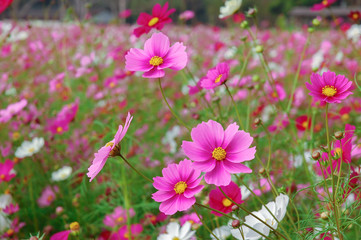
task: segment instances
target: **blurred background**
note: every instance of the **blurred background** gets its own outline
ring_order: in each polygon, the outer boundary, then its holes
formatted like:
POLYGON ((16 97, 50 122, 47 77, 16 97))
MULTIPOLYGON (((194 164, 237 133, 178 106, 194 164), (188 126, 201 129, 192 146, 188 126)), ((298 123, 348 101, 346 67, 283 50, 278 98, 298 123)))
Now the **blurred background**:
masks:
MULTIPOLYGON (((119 14, 127 9, 131 9, 131 16, 121 21, 131 24, 135 23, 140 12, 151 12, 153 7, 157 3, 164 4, 167 0, 15 0, 7 11, 0 15, 0 19, 17 19, 30 20, 35 19, 68 21, 77 19, 80 20, 88 19, 96 23, 104 23, 119 22, 119 14)), ((243 0, 241 11, 245 12, 251 7, 258 6, 259 16, 257 20, 261 26, 266 27, 279 23, 286 19, 289 22, 296 23, 302 23, 319 15, 326 17, 331 17, 329 10, 325 10, 321 12, 313 12, 309 10, 313 4, 322 2, 320 0, 243 0)), ((192 25, 201 23, 221 26, 225 25, 225 21, 218 18, 220 6, 224 5, 224 0, 168 0, 171 8, 176 8, 176 13, 171 15, 175 23, 180 22, 176 18, 180 13, 186 10, 191 10, 195 12, 195 17, 185 23, 192 25)), ((335 17, 346 17, 351 10, 359 10, 361 6, 361 0, 338 0, 332 7, 331 11, 335 17)))

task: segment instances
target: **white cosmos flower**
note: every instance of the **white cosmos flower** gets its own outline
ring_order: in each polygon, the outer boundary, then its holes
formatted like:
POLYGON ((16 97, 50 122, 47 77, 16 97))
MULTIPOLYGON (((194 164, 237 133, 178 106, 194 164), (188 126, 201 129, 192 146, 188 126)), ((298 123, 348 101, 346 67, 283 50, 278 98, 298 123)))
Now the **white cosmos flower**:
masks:
POLYGON ((10 228, 10 226, 11 222, 9 218, 8 220, 7 214, 6 214, 1 210, 5 208, 11 203, 12 199, 11 195, 9 194, 2 194, 4 195, 0 195, 0 233, 3 233, 5 230, 10 228))
POLYGON ((72 172, 72 168, 69 166, 65 166, 52 173, 51 179, 54 181, 62 181, 66 179, 70 176, 72 172))
MULTIPOLYGON (((255 216, 249 215, 245 217, 245 224, 246 224, 255 229, 264 235, 268 236, 271 230, 268 226, 263 223, 264 221, 274 229, 277 229, 279 223, 284 217, 286 213, 289 200, 289 196, 282 194, 275 198, 277 199, 269 203, 264 206, 263 205, 261 210, 256 212, 251 212, 256 216, 263 221, 258 220, 255 216), (268 209, 267 211, 266 206, 268 209)), ((245 226, 241 226, 241 231, 243 231, 244 237, 245 240, 256 240, 261 238, 263 236, 245 226)), ((231 234, 237 239, 243 239, 239 228, 236 229, 231 229, 231 234)))
POLYGON ((355 24, 351 26, 350 29, 347 30, 346 33, 347 38, 352 40, 353 44, 354 43, 358 42, 361 36, 361 25, 359 25, 355 24))
POLYGON ((175 140, 176 137, 180 135, 181 131, 181 130, 180 126, 176 125, 178 126, 174 126, 171 130, 167 131, 165 135, 162 139, 162 143, 166 145, 169 144, 170 148, 170 153, 175 153, 177 149, 177 144, 175 140))
MULTIPOLYGON (((228 236, 232 235, 231 234, 230 230, 231 231, 229 226, 222 226, 220 227, 215 229, 211 232, 219 239, 222 240, 226 240, 228 236)), ((212 239, 216 239, 212 234, 210 235, 212 239)))
POLYGON ((191 231, 191 224, 188 220, 186 223, 185 222, 181 228, 178 222, 172 222, 167 225, 167 232, 166 234, 162 234, 158 236, 157 240, 188 240, 195 235, 195 231, 191 231))
POLYGON ((228 0, 225 2, 225 6, 220 7, 220 13, 219 18, 221 19, 230 16, 236 12, 240 7, 242 3, 242 0, 228 0))
POLYGON ((34 138, 31 142, 29 141, 24 141, 18 149, 16 150, 15 155, 18 158, 22 158, 26 157, 31 156, 36 153, 43 147, 44 143, 44 139, 42 138, 34 138))

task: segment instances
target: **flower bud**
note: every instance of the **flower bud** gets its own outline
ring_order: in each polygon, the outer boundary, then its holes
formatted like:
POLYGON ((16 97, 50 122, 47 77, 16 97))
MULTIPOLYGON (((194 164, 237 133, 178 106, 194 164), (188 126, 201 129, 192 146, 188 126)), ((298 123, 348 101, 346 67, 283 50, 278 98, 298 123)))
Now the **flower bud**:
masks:
POLYGON ((329 216, 329 212, 322 212, 320 216, 321 216, 321 219, 326 220, 327 220, 329 216))
POLYGON ((232 211, 235 211, 239 209, 240 208, 236 205, 233 205, 231 208, 232 211))
POLYGON ((38 237, 34 236, 32 236, 28 239, 31 240, 38 240, 38 237))
POLYGON ((250 8, 247 12, 247 16, 250 17, 254 17, 257 13, 258 12, 256 8, 250 8))
POLYGON ((258 45, 255 47, 255 51, 258 53, 262 53, 264 50, 264 49, 262 45, 258 45))
POLYGON ((70 230, 74 232, 75 231, 79 231, 80 230, 80 226, 78 222, 73 222, 71 223, 70 224, 70 230))
POLYGON ((255 82, 259 81, 260 79, 259 75, 255 74, 257 75, 253 75, 252 77, 252 81, 255 82))
POLYGON ((260 126, 258 125, 262 124, 262 120, 260 118, 256 118, 254 121, 254 123, 256 126, 260 126))
POLYGON ((250 26, 249 25, 248 21, 244 20, 246 21, 243 21, 240 25, 241 28, 246 29, 250 26))
POLYGON ((236 220, 233 220, 231 225, 232 225, 233 228, 239 228, 241 224, 240 225, 240 221, 235 219, 236 220))
POLYGON ((344 138, 344 133, 342 131, 338 131, 334 133, 335 138, 338 140, 340 140, 344 138))
POLYGON ((259 172, 259 174, 263 175, 265 173, 265 169, 263 168, 264 167, 260 168, 258 172, 259 172))
POLYGON ((317 161, 320 159, 321 155, 319 151, 314 151, 312 154, 312 158, 317 161))
POLYGON ((309 33, 313 33, 315 29, 311 27, 309 27, 308 30, 309 33))
POLYGON ((59 206, 57 207, 56 208, 56 214, 59 215, 62 213, 63 213, 64 210, 63 207, 59 206))
POLYGON ((312 20, 312 22, 313 26, 318 27, 320 24, 320 20, 316 18, 312 20))

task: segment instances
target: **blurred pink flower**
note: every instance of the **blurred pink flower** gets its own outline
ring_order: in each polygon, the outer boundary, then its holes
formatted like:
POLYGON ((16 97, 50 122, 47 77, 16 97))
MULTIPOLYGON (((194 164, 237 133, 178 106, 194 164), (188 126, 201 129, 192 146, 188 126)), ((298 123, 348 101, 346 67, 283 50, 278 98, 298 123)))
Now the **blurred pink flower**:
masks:
POLYGON ((122 226, 117 232, 112 234, 109 239, 110 240, 128 240, 130 239, 130 235, 132 236, 131 240, 132 239, 140 234, 143 230, 143 228, 141 224, 132 224, 130 228, 131 232, 131 234, 129 233, 127 225, 122 226))
POLYGON ((11 179, 15 177, 14 171, 13 170, 14 164, 15 163, 8 159, 3 163, 0 163, 0 183, 3 182, 7 182, 11 180, 11 179))
POLYGON ((337 1, 338 0, 322 0, 322 2, 320 3, 314 4, 312 8, 311 7, 311 11, 319 11, 323 10, 323 9, 328 7, 337 1))
POLYGON ((39 206, 41 207, 45 207, 50 206, 53 201, 55 200, 56 196, 55 192, 59 192, 57 191, 59 190, 57 186, 51 187, 52 186, 48 186, 42 191, 41 195, 37 201, 39 206))
POLYGON ((194 18, 195 14, 194 12, 190 10, 187 10, 183 12, 179 15, 179 19, 184 20, 189 20, 193 18, 194 18))
MULTIPOLYGON (((127 222, 127 210, 122 208, 123 207, 119 206, 115 208, 113 213, 106 215, 103 221, 104 225, 108 226, 112 228, 119 226, 125 225, 127 222)), ((129 209, 129 216, 132 217, 135 215, 134 209, 129 209)))
POLYGON ((132 13, 131 9, 125 9, 127 10, 122 10, 124 11, 120 12, 118 16, 119 16, 119 18, 125 19, 131 16, 131 11, 132 13))
POLYGON ((213 68, 208 71, 206 77, 203 78, 201 84, 202 87, 206 89, 213 89, 218 86, 219 86, 225 82, 228 78, 228 76, 230 72, 230 68, 228 64, 224 62, 222 63, 217 64, 217 66, 213 68))

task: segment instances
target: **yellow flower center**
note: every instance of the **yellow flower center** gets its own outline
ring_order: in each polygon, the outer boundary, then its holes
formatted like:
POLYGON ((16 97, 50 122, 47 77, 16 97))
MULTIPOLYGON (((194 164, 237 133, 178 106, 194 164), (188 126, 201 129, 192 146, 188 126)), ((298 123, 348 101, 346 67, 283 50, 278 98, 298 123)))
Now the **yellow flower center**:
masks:
POLYGON ((112 147, 114 144, 114 142, 109 142, 104 146, 108 147, 112 147))
POLYGON ((178 194, 180 194, 184 193, 187 188, 187 184, 183 181, 179 181, 181 182, 176 183, 174 187, 174 191, 178 194))
POLYGON ((350 119, 350 115, 348 114, 344 114, 341 116, 341 120, 344 121, 348 121, 350 119))
POLYGON ((9 231, 8 229, 6 233, 9 235, 7 236, 11 236, 15 233, 13 229, 9 229, 9 231))
POLYGON ((57 90, 61 88, 62 86, 62 84, 61 83, 57 83, 55 87, 57 90))
POLYGON ((228 198, 224 198, 222 201, 222 203, 224 207, 228 207, 232 205, 232 203, 228 198))
POLYGON ((150 59, 149 63, 154 66, 158 66, 162 64, 163 62, 163 58, 158 56, 154 56, 150 59))
POLYGON ((158 23, 159 19, 158 17, 154 17, 148 22, 148 26, 151 27, 158 23))
POLYGON ((49 203, 55 198, 51 195, 50 195, 47 197, 47 200, 49 203))
POLYGON ((63 131, 63 128, 59 126, 60 127, 57 127, 56 131, 59 133, 63 131))
POLYGON ((337 93, 337 89, 333 86, 327 85, 326 86, 322 88, 322 94, 328 97, 332 97, 337 93))
POLYGON ((226 152, 222 147, 218 147, 214 149, 212 153, 212 157, 217 160, 220 161, 224 160, 226 157, 226 152))
POLYGON ((328 0, 323 0, 322 3, 325 7, 326 6, 328 5, 328 0))
POLYGON ((215 83, 221 82, 220 81, 222 77, 222 74, 221 74, 215 79, 215 83))
POLYGON ((124 218, 123 217, 119 217, 115 220, 119 223, 123 222, 124 218))
POLYGON ((272 92, 271 96, 274 98, 278 98, 278 96, 277 92, 272 92))
POLYGON ((124 235, 124 238, 129 239, 130 236, 128 232, 127 231, 124 235))
POLYGON ((181 240, 177 237, 173 237, 173 239, 171 240, 181 240))
POLYGON ((356 13, 355 12, 352 16, 353 19, 356 20, 358 19, 359 15, 356 13))
POLYGON ((36 150, 33 148, 31 148, 28 150, 30 154, 31 153, 32 153, 36 150))
POLYGON ((302 127, 306 129, 307 129, 309 124, 308 125, 308 121, 304 121, 302 124, 302 127))
POLYGON ((3 174, 1 174, 0 177, 1 180, 4 180, 5 179, 5 175, 3 174))
POLYGON ((335 156, 339 156, 337 157, 341 156, 342 152, 342 149, 341 148, 337 148, 334 150, 335 156))
POLYGON ((18 140, 20 137, 20 133, 19 132, 15 132, 12 134, 13 140, 17 141, 15 140, 18 140))
POLYGON ((113 82, 112 82, 108 85, 112 88, 115 87, 115 83, 113 82))
POLYGON ((79 223, 77 222, 74 222, 70 223, 70 230, 73 231, 79 231, 80 227, 79 223))

